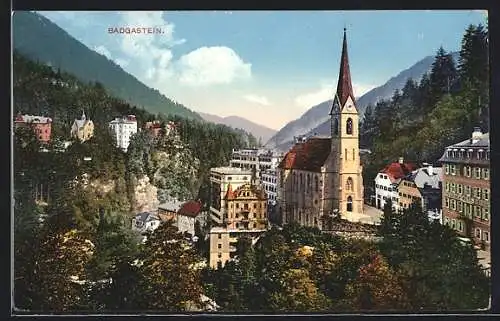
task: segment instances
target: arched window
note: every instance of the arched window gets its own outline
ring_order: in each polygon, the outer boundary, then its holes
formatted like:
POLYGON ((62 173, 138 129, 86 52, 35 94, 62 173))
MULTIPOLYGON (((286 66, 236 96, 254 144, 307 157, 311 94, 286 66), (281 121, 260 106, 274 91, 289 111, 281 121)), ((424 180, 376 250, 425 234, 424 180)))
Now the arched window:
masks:
POLYGON ((353 209, 352 198, 351 196, 348 196, 347 201, 347 210, 348 212, 352 212, 353 209))
POLYGON ((355 160, 355 149, 353 149, 353 160, 355 160))
POLYGON ((311 191, 311 185, 310 174, 307 174, 307 193, 310 193, 311 191))
POLYGON ((297 181, 296 173, 294 172, 293 171, 292 187, 292 192, 296 191, 297 181))
POLYGON ((346 182, 346 190, 348 191, 352 191, 353 187, 353 181, 351 177, 349 177, 346 182))
POLYGON ((347 148, 345 150, 345 160, 349 159, 348 158, 348 155, 347 148))
POLYGON ((348 135, 352 135, 353 133, 353 122, 351 118, 348 118, 346 122, 346 132, 348 135))
POLYGON ((338 135, 339 131, 339 123, 338 118, 335 118, 334 121, 334 125, 333 123, 334 129, 333 127, 334 131, 334 135, 338 135))
POLYGON ((301 172, 299 175, 299 190, 302 190, 303 188, 303 176, 301 172))
POLYGON ((319 192, 319 181, 317 176, 315 176, 315 192, 319 192))

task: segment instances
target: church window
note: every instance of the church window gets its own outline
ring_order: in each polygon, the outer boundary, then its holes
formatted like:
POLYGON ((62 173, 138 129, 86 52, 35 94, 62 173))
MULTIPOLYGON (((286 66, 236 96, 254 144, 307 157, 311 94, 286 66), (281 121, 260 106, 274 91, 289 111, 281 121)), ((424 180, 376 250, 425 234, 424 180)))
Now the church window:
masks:
POLYGON ((351 196, 348 196, 347 201, 347 210, 348 212, 352 212, 353 209, 352 198, 351 196))
POLYGON ((338 135, 339 131, 339 125, 338 118, 335 118, 334 121, 334 135, 338 135))
POLYGON ((352 153, 354 153, 352 155, 352 159, 355 160, 355 150, 354 148, 352 153))
POLYGON ((353 122, 351 118, 348 118, 346 122, 346 132, 348 135, 352 135, 353 133, 353 122))
POLYGON ((311 183, 310 174, 307 174, 307 193, 310 193, 311 191, 311 183))
POLYGON ((299 187, 301 191, 303 187, 303 177, 301 172, 299 175, 299 187))
POLYGON ((353 187, 353 181, 351 177, 349 177, 346 182, 346 190, 348 191, 352 191, 353 187))
POLYGON ((347 156, 348 153, 346 148, 345 150, 345 160, 349 159, 348 158, 348 154, 347 156))
POLYGON ((316 175, 315 180, 315 192, 319 192, 319 185, 318 178, 316 175))

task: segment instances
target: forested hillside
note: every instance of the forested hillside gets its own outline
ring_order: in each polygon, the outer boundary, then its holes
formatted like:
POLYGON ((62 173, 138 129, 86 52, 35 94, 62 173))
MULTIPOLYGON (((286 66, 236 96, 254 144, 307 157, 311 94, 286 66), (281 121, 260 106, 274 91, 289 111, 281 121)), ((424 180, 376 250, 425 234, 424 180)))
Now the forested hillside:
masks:
MULTIPOLYGON (((53 118, 51 142, 44 146, 45 152, 32 131, 21 127, 15 131, 14 150, 15 300, 16 308, 34 311, 62 311, 84 309, 94 311, 114 307, 109 301, 109 290, 123 292, 123 288, 113 289, 100 281, 109 279, 122 266, 131 270, 126 273, 135 273, 136 266, 130 265, 136 259, 150 259, 149 254, 164 246, 153 240, 143 246, 139 246, 139 236, 130 230, 137 176, 150 173, 152 183, 157 185, 161 198, 165 194, 182 198, 200 198, 206 205, 209 191, 208 178, 210 167, 227 165, 233 148, 246 147, 248 142, 257 141, 249 134, 221 125, 209 124, 197 120, 161 115, 156 116, 112 96, 98 83, 85 84, 70 74, 55 71, 46 65, 33 62, 14 52, 13 63, 14 113, 45 115, 53 118), (146 121, 154 119, 175 121, 179 129, 179 138, 160 137, 143 145, 140 140, 146 136, 144 131, 132 137, 131 148, 126 154, 116 147, 114 138, 108 129, 108 121, 125 114, 136 114, 140 127, 146 121), (83 143, 70 139, 70 127, 74 119, 81 116, 83 109, 95 125, 94 137, 83 143), (39 187, 44 189, 46 205, 35 201, 35 190, 39 187), (62 141, 72 141, 71 145, 64 151, 62 141)), ((177 259, 183 252, 183 263, 171 273, 184 276, 184 282, 179 279, 169 285, 163 282, 156 286, 187 289, 190 285, 194 291, 161 301, 173 311, 182 311, 187 303, 194 304, 198 303, 201 286, 194 271, 188 267, 199 262, 200 258, 186 250, 183 237, 166 226, 163 237, 178 240, 165 255, 165 269, 172 269, 171 261, 177 259)), ((147 269, 155 262, 146 262, 140 274, 145 287, 141 293, 143 298, 148 297, 148 286, 154 283, 155 274, 147 269)), ((153 292, 148 301, 134 301, 134 308, 151 308, 153 292)))
POLYGON ((411 161, 434 163, 442 156, 445 147, 470 137, 473 128, 479 126, 483 132, 489 131, 489 79, 488 32, 483 25, 470 25, 464 33, 458 63, 453 60, 451 54, 441 48, 437 51, 431 71, 423 76, 420 82, 409 80, 401 91, 396 91, 391 99, 367 107, 360 129, 361 135, 361 147, 371 149, 372 153, 364 167, 365 182, 370 184, 378 171, 388 163, 402 156, 411 161))
POLYGON ((136 78, 125 71, 118 65, 104 56, 90 49, 46 18, 38 13, 26 11, 16 11, 13 17, 12 25, 13 39, 13 47, 22 54, 31 59, 45 64, 49 64, 54 68, 69 72, 85 82, 98 82, 104 85, 109 93, 133 105, 144 108, 148 111, 155 114, 160 112, 167 115, 177 115, 188 118, 202 119, 198 114, 164 96, 158 90, 149 88, 136 78))

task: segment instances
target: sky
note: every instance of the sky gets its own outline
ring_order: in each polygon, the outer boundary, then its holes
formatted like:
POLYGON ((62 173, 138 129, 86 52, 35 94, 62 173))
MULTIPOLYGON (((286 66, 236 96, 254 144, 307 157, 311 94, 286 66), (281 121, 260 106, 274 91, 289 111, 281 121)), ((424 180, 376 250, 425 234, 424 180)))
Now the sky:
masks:
POLYGON ((87 46, 112 60, 149 87, 157 89, 166 96, 195 111, 217 115, 222 117, 236 115, 273 129, 279 130, 287 123, 298 118, 311 107, 332 98, 336 89, 344 26, 347 30, 348 50, 354 93, 357 97, 380 85, 425 57, 434 54, 440 46, 449 51, 458 51, 463 34, 469 24, 486 23, 487 12, 483 10, 456 10, 444 11, 426 10, 419 11, 162 11, 97 12, 45 11, 39 12, 87 46), (128 33, 113 32, 126 28, 152 28, 150 32, 128 33))

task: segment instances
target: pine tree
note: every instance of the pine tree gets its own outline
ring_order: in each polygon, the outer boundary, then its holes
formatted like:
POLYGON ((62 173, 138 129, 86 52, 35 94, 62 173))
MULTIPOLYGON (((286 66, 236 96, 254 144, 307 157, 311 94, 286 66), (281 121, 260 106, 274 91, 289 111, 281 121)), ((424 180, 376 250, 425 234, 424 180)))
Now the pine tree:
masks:
POLYGON ((431 71, 430 76, 430 80, 431 100, 430 105, 432 106, 445 94, 449 94, 454 86, 458 76, 454 61, 450 53, 447 53, 441 46, 437 52, 431 71))
POLYGON ((393 207, 392 200, 388 199, 385 203, 384 205, 383 212, 383 216, 380 223, 379 229, 379 233, 383 236, 389 236, 393 234, 396 230, 397 228, 397 217, 393 207))

